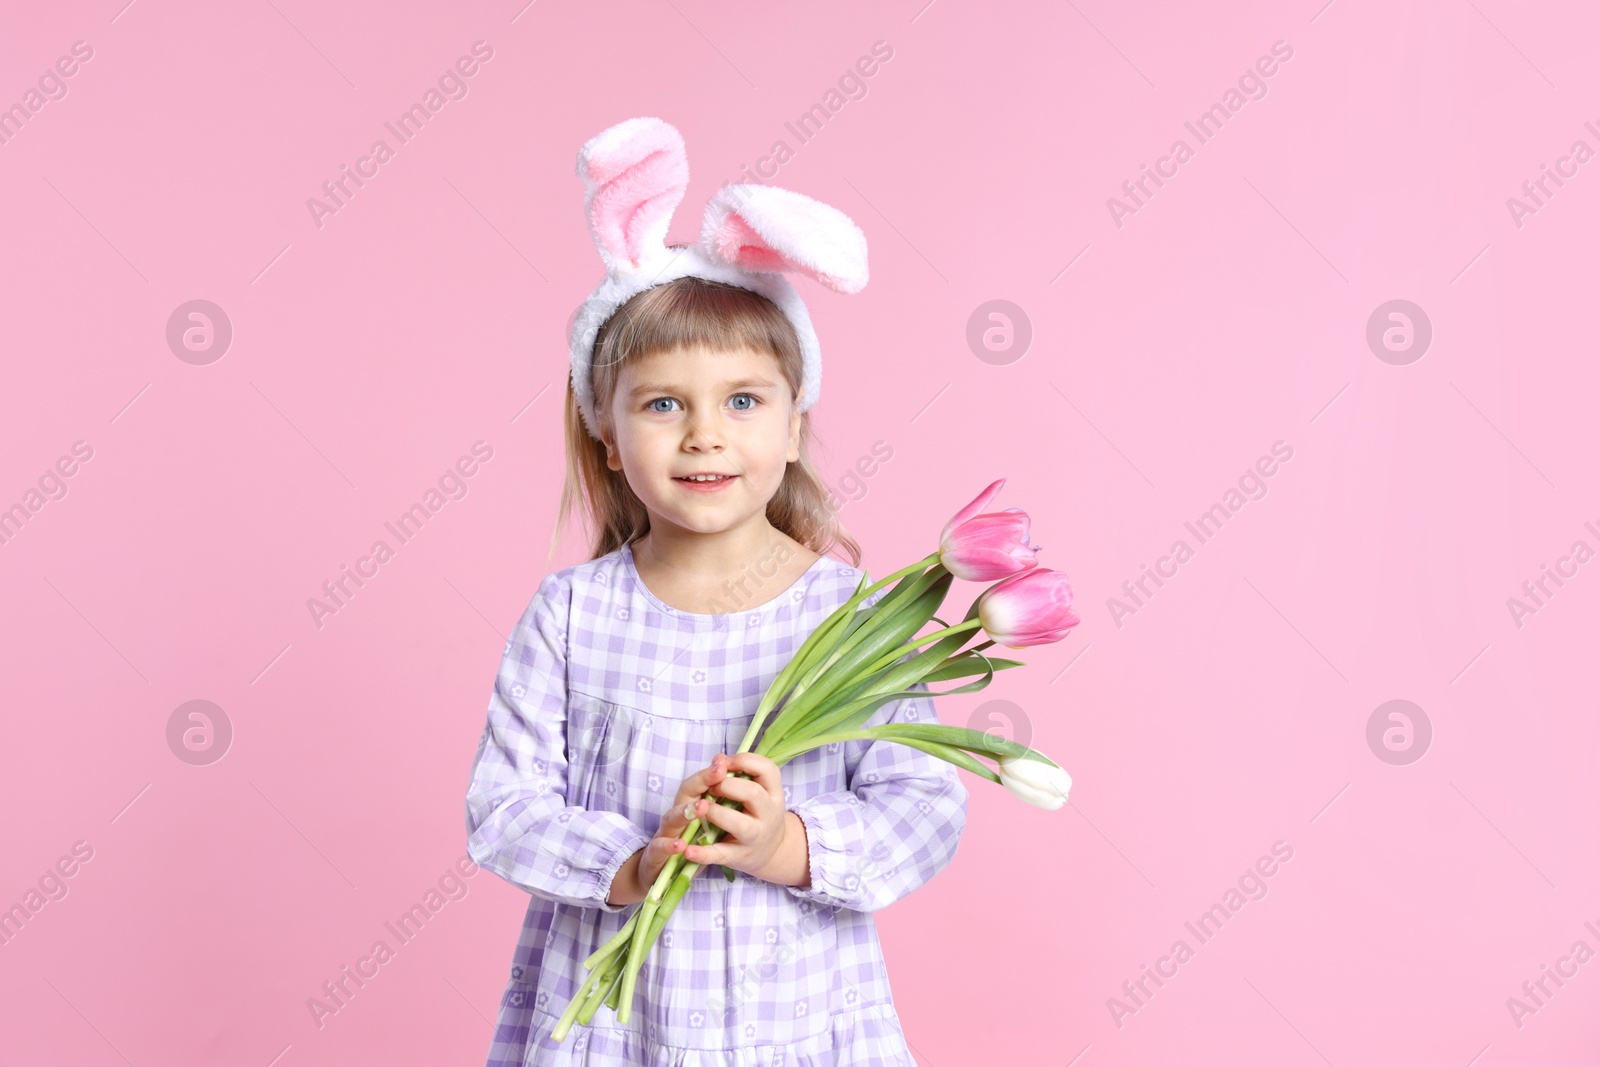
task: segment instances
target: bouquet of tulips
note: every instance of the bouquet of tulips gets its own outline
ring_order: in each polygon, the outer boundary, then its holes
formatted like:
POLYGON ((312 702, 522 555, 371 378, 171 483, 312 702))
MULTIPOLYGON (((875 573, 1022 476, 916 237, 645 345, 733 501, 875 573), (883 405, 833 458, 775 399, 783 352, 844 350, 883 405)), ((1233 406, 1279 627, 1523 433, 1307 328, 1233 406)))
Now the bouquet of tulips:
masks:
MULTIPOLYGON (((818 626, 770 685, 738 750, 762 754, 779 766, 809 750, 848 740, 888 741, 909 745, 1001 785, 1018 798, 1045 809, 1062 807, 1072 782, 1067 772, 1040 752, 988 732, 937 723, 889 723, 864 729, 865 722, 885 703, 921 694, 910 686, 982 674, 976 681, 932 695, 947 695, 984 689, 997 671, 1023 664, 981 654, 995 643, 1018 649, 1061 640, 1079 620, 1071 609, 1072 592, 1063 573, 1035 566, 1039 546, 1028 543, 1029 516, 1018 508, 982 514, 1005 482, 996 481, 945 524, 937 551, 867 587, 865 573, 853 596, 818 626), (961 624, 948 625, 936 615, 955 577, 994 584, 977 597, 961 624), (872 605, 861 605, 892 582, 895 587, 872 605), (962 647, 981 631, 989 638, 970 648, 962 647), (977 753, 996 760, 994 770, 974 757, 977 753), (931 618, 940 628, 917 637, 931 618)), ((575 1020, 587 1025, 602 1002, 612 1006, 620 1022, 628 1021, 637 975, 646 955, 701 867, 680 853, 669 858, 645 898, 618 933, 584 961, 590 973, 554 1027, 552 1039, 561 1042, 575 1020)), ((709 845, 721 838, 724 830, 694 818, 679 839, 709 845)), ((718 803, 737 807, 738 801, 706 796, 718 803)))

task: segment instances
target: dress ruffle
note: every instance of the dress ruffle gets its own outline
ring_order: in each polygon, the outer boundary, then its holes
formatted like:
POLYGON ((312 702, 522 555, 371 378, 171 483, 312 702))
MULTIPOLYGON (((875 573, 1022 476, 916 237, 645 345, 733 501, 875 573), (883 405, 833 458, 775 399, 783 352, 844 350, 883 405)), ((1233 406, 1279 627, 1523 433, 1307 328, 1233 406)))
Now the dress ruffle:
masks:
POLYGON ((916 1067, 892 1005, 878 1004, 829 1017, 826 1029, 806 1039, 786 1044, 763 1044, 758 1041, 731 1048, 695 1048, 659 1043, 636 1029, 602 1024, 602 1016, 615 1017, 609 1008, 602 1006, 593 1026, 574 1024, 559 1044, 550 1038, 559 1017, 538 1008, 508 1009, 502 1014, 503 1023, 532 1027, 525 1035, 496 1035, 507 1038, 505 1049, 526 1050, 526 1059, 490 1060, 489 1067, 590 1067, 597 1064, 634 1064, 643 1067, 916 1067))

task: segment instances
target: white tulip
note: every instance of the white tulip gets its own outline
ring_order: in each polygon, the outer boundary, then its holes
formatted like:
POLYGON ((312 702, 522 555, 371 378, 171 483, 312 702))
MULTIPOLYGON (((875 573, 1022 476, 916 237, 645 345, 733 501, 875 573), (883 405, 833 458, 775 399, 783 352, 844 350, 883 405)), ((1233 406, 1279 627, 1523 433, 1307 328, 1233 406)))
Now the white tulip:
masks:
POLYGON ((1034 759, 1019 757, 999 757, 998 770, 1003 786, 1016 797, 1034 806, 1048 810, 1058 809, 1065 804, 1071 785, 1071 777, 1065 769, 1034 759))

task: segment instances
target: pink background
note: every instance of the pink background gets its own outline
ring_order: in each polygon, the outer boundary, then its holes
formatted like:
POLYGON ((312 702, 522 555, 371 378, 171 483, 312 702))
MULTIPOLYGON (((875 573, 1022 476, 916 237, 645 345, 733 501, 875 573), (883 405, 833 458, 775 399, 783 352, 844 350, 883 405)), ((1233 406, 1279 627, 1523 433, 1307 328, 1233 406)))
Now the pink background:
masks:
POLYGON ((8 385, 0 399, 0 508, 21 503, 78 440, 93 454, 0 550, 3 630, 0 905, 18 903, 79 840, 93 853, 0 952, 0 1062, 64 1064, 481 1064, 526 895, 483 871, 320 1029, 305 1004, 464 856, 463 792, 504 638, 545 572, 587 558, 580 535, 545 560, 559 490, 565 321, 600 275, 572 167, 582 141, 624 117, 660 115, 685 133, 693 181, 670 238, 690 240, 706 198, 783 138, 796 153, 770 179, 842 208, 868 233, 873 281, 848 299, 801 280, 827 356, 817 456, 876 575, 926 552, 942 522, 994 477, 1033 518, 1041 563, 1070 573, 1085 622, 984 692, 941 701, 945 722, 1007 723, 1075 775, 1070 807, 1043 813, 975 779, 965 842, 946 873, 879 917, 900 1016, 923 1067, 977 1064, 1568 1064, 1600 1062, 1600 960, 1591 960, 1519 1027, 1506 1002, 1600 924, 1595 629, 1600 563, 1589 562, 1519 627, 1505 603, 1600 522, 1594 431, 1594 247, 1600 164, 1592 161, 1519 227, 1505 202, 1600 121, 1594 16, 1578 3, 1402 2, 794 5, 703 3, 215 4, 17 4, 0 39, 0 104, 16 101, 80 39, 94 54, 0 151, 8 385), (305 204, 480 39, 494 57, 320 229, 305 204), (342 609, 317 627, 306 605, 481 439, 494 456, 342 609), (234 731, 224 758, 202 767, 177 759, 165 732, 176 708, 198 698, 219 705, 234 731), (1424 758, 1394 766, 1367 746, 1368 716, 1392 698, 1416 702, 1433 726, 1424 758), (166 343, 168 317, 193 298, 220 305, 235 333, 223 358, 192 366, 166 343), (1434 338, 1420 360, 1392 366, 1367 346, 1368 316, 1395 298, 1423 308, 1434 338), (1280 839, 1294 857, 1204 946, 1184 930, 1280 839), (1207 145, 1184 130, 1278 40, 1294 54, 1207 145), (1294 454, 1208 544, 1184 529, 1280 439, 1294 454), (894 53, 808 144, 786 129, 878 41, 894 53), (966 339, 971 316, 997 298, 1023 309, 1032 342, 981 360, 966 339), (1106 201, 1182 136, 1196 153, 1119 228, 1106 201), (1195 555, 1120 627, 1106 601, 1182 537, 1195 555), (1107 1002, 1182 937, 1195 955, 1119 1026, 1107 1002))

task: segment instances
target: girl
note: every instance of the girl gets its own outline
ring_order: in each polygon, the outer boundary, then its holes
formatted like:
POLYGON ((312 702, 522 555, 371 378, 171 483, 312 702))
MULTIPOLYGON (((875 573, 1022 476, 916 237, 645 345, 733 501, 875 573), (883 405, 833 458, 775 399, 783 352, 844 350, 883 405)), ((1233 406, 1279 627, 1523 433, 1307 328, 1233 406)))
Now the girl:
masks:
MULTIPOLYGON (((688 175, 675 129, 650 118, 616 126, 585 146, 591 224, 610 272, 575 321, 565 422, 568 469, 561 520, 581 498, 596 532, 591 559, 546 575, 505 648, 465 801, 470 858, 531 894, 487 1062, 494 1065, 614 1064, 659 1067, 828 1067, 913 1064, 897 1017, 872 912, 902 898, 951 862, 966 818, 967 790, 952 765, 902 744, 850 742, 810 751, 779 768, 754 753, 734 754, 768 685, 808 635, 858 588, 858 570, 823 554, 836 543, 860 560, 806 454, 821 365, 803 308, 775 272, 823 259, 792 247, 768 274, 725 268, 705 250, 659 245, 669 217, 688 175), (688 861, 732 869, 732 882, 714 868, 697 877, 643 963, 628 1025, 607 1005, 556 1043, 551 1031, 587 973, 581 962, 617 931, 675 850, 692 813, 729 831, 715 846, 687 846, 688 861), (607 229, 609 209, 631 220, 635 244, 607 229), (743 810, 688 803, 708 791, 740 801, 743 810), (628 188, 606 207, 607 188, 628 188)), ((777 244, 783 228, 751 205, 730 214, 745 248, 777 244)), ((936 718, 929 696, 885 704, 868 724, 936 718)), ((752 198, 794 193, 746 186, 752 198)))

